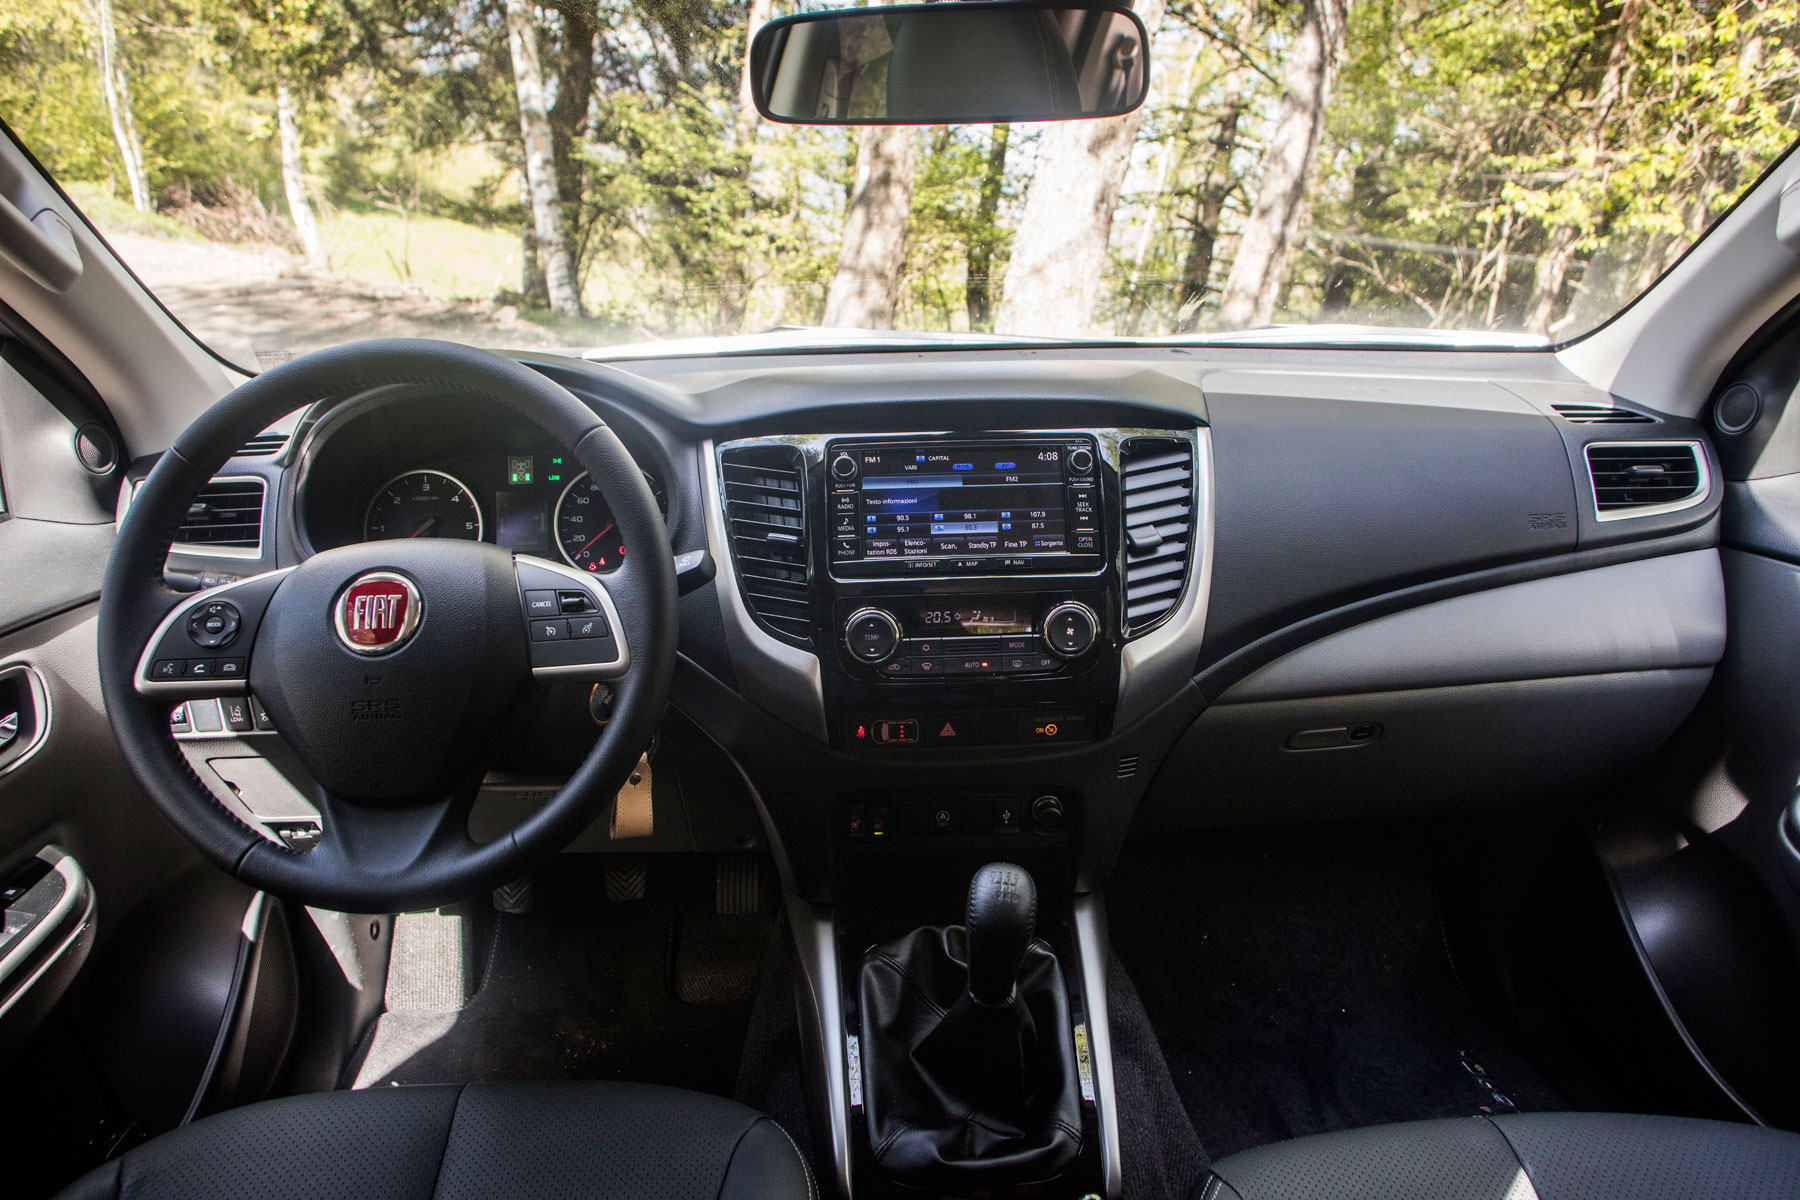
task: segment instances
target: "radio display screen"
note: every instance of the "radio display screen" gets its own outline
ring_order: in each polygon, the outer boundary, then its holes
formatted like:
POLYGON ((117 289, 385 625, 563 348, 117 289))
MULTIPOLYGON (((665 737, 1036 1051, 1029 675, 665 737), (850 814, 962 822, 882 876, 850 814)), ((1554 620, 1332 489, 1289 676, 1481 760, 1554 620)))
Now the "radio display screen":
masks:
POLYGON ((1084 439, 1017 441, 997 440, 959 443, 934 442, 845 445, 840 451, 855 461, 855 479, 834 491, 835 531, 834 563, 858 562, 873 570, 910 561, 966 569, 986 564, 1029 569, 1028 559, 1097 554, 1097 500, 1091 444, 1084 439), (1071 454, 1083 461, 1071 465, 1071 454))

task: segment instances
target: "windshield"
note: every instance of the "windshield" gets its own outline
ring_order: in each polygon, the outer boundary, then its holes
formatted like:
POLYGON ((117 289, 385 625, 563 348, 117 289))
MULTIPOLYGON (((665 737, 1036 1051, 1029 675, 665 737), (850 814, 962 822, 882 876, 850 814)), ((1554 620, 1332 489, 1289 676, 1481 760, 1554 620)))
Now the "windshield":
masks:
MULTIPOLYGON (((790 6, 747 0, 0 0, 0 110, 137 274, 191 330, 225 357, 252 368, 316 346, 378 335, 430 336, 511 348, 583 348, 805 327, 947 335, 1148 339, 1200 336, 1540 345, 1581 335, 1625 305, 1683 253, 1795 136, 1797 0, 1146 0, 1135 7, 1153 37, 1149 100, 1128 117, 1051 124, 901 128, 794 128, 758 119, 741 70, 749 35, 790 6)), ((878 334, 787 333, 785 339, 850 345, 878 334)))

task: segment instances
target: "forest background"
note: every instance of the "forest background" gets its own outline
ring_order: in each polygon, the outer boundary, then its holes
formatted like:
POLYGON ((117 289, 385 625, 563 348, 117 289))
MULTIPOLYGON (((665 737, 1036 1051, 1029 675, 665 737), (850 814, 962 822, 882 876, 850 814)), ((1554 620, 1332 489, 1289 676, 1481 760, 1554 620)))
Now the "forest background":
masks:
POLYGON ((1286 323, 1356 323, 1568 337, 1605 318, 1652 281, 1784 150, 1800 122, 1800 0, 1146 0, 1135 9, 1153 33, 1151 98, 1139 113, 1104 121, 862 130, 791 128, 757 118, 741 70, 754 31, 793 6, 768 0, 0 0, 0 114, 141 274, 204 337, 247 342, 263 357, 380 330, 388 313, 485 344, 581 346, 814 325, 1030 335, 1154 337, 1286 323))

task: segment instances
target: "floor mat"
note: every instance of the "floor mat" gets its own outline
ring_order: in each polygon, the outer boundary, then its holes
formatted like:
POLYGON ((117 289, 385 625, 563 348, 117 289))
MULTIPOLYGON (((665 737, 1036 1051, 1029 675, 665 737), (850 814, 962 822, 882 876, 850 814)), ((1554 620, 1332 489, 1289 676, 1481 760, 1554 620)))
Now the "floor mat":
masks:
POLYGON ((1206 1150, 1215 1158, 1284 1138, 1387 1122, 1498 1111, 1565 1109, 1565 1100, 1507 1041, 1465 992, 1446 950, 1430 854, 1424 846, 1388 830, 1216 833, 1128 848, 1107 891, 1114 949, 1136 983, 1182 1101, 1206 1150))
POLYGON ((471 914, 457 934, 454 913, 409 916, 398 925, 389 1003, 352 1072, 353 1086, 555 1078, 624 1079, 685 1087, 729 1096, 733 1091, 752 999, 774 928, 773 915, 720 917, 714 913, 711 861, 662 859, 653 863, 644 900, 607 902, 599 866, 583 858, 565 858, 538 875, 534 908, 523 915, 471 914))

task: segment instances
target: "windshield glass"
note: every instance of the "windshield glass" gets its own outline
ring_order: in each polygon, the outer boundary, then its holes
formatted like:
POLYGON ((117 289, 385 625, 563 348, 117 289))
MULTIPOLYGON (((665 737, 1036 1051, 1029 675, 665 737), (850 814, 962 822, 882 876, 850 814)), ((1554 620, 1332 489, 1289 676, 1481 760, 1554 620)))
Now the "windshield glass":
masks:
MULTIPOLYGON (((580 348, 806 327, 954 335, 1150 338, 1199 336, 1539 345, 1580 335, 1618 310, 1663 272, 1785 148, 1796 132, 1798 0, 1142 0, 1135 9, 1153 35, 1150 99, 1128 117, 1052 124, 867 129, 787 127, 757 118, 742 71, 749 35, 792 6, 755 0, 0 0, 0 111, 140 277, 195 334, 240 365, 269 364, 311 347, 371 336, 414 335, 517 348, 580 348)), ((852 344, 878 335, 788 331, 784 340, 852 344)))

